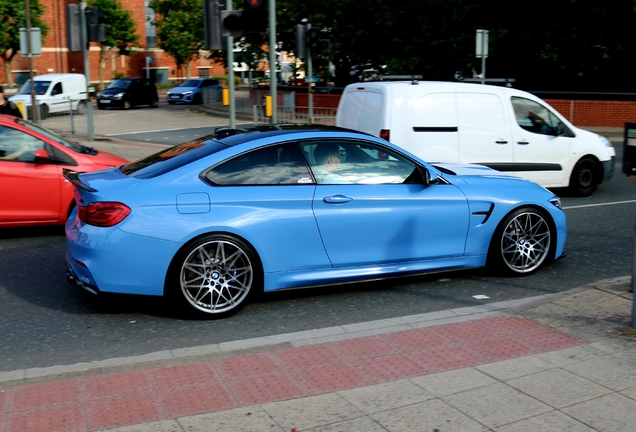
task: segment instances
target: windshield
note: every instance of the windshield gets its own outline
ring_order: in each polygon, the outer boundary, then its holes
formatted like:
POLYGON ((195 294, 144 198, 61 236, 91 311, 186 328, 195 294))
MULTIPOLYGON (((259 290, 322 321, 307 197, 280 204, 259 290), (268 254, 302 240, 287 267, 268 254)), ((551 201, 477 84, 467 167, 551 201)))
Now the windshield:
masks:
POLYGON ((81 144, 74 142, 69 141, 63 137, 49 130, 36 125, 27 121, 22 120, 18 119, 17 122, 26 128, 37 132, 53 140, 78 153, 89 154, 98 154, 93 148, 85 146, 81 144))
POLYGON ((199 86, 201 82, 200 80, 188 80, 186 81, 179 86, 183 87, 199 87, 199 86))
MULTIPOLYGON (((51 81, 35 81, 35 93, 38 95, 44 95, 47 91, 51 84, 51 81)), ((31 93, 31 81, 27 81, 21 88, 17 94, 27 94, 27 95, 31 93)))
POLYGON ((131 81, 129 80, 124 80, 118 79, 109 84, 106 88, 109 89, 127 89, 130 85, 131 81))

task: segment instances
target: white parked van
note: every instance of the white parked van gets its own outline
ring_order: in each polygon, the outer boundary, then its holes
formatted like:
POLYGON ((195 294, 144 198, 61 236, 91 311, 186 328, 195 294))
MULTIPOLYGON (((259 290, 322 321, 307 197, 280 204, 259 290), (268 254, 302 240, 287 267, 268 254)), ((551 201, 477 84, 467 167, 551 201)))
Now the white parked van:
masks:
MULTIPOLYGON (((73 111, 78 114, 83 114, 86 109, 87 89, 85 76, 81 74, 71 73, 65 74, 49 74, 39 75, 34 77, 36 102, 40 107, 40 119, 46 119, 50 113, 59 113, 73 111)), ((31 80, 28 80, 20 89, 17 94, 10 98, 11 101, 24 101, 27 113, 30 117, 31 111, 31 80)))
POLYGON ((454 82, 396 81, 390 82, 363 82, 349 85, 345 88, 338 107, 336 125, 372 134, 384 138, 429 162, 476 163, 523 177, 547 187, 567 187, 580 196, 592 195, 599 183, 612 178, 616 152, 607 138, 575 127, 544 101, 526 92, 506 87, 454 82))

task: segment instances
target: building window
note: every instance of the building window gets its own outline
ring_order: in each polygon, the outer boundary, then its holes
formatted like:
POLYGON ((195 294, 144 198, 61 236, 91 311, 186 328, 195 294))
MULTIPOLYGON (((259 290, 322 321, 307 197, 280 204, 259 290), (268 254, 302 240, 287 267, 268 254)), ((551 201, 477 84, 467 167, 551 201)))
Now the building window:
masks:
POLYGON ((146 48, 153 48, 157 47, 156 29, 152 22, 155 18, 154 10, 148 7, 149 0, 145 0, 145 15, 146 19, 145 23, 146 39, 146 48))

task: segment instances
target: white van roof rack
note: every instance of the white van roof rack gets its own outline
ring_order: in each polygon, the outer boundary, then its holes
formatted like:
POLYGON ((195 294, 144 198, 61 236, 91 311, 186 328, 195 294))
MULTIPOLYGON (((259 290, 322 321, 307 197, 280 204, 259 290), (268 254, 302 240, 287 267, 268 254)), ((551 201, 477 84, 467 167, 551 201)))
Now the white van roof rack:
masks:
POLYGON ((417 84, 417 81, 423 79, 423 75, 379 75, 378 77, 380 81, 402 81, 411 80, 413 84, 417 84))

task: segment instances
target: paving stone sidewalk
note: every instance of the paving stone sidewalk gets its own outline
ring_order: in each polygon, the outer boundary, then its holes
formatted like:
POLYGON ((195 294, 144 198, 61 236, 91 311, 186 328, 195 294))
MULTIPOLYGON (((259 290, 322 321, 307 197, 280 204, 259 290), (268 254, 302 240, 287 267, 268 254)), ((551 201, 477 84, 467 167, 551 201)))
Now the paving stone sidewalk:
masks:
POLYGON ((632 307, 631 276, 591 284, 568 292, 519 301, 461 309, 252 340, 155 357, 154 363, 147 358, 112 359, 109 365, 77 365, 55 370, 16 371, 13 375, 0 375, 0 431, 83 431, 108 430, 116 432, 219 431, 533 431, 628 431, 636 425, 636 339, 629 325, 632 307))

